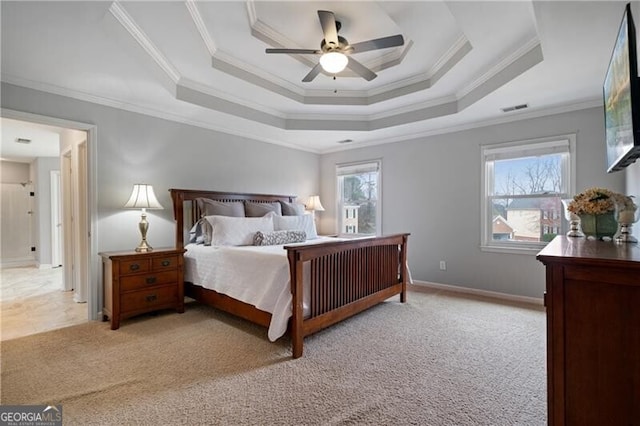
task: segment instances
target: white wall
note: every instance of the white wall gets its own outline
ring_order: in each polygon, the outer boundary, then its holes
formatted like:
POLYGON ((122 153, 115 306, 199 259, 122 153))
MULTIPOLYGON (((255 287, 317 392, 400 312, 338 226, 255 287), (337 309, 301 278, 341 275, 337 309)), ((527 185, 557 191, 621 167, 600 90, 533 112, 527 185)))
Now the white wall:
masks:
POLYGON ((599 108, 591 109, 419 139, 328 154, 321 157, 321 198, 326 209, 321 216, 321 231, 327 233, 335 231, 335 204, 328 200, 336 200, 335 163, 382 158, 383 233, 410 232, 409 245, 409 263, 413 279, 531 297, 542 297, 544 289, 544 267, 531 255, 490 253, 480 251, 481 144, 530 139, 576 132, 577 192, 592 186, 601 186, 622 192, 624 185, 623 173, 607 175, 603 134, 603 111, 599 108), (439 271, 439 260, 447 261, 447 271, 439 271))
POLYGON ((27 183, 30 179, 30 165, 26 163, 10 161, 6 161, 2 160, 4 161, 0 161, 0 182, 5 183, 27 183))

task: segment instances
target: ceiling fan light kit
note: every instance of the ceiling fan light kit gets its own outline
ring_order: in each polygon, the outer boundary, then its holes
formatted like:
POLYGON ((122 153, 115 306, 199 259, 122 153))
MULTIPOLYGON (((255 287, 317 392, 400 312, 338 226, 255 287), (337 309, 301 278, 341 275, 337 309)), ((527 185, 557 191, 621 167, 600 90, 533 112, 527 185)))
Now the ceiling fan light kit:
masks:
POLYGON ((343 53, 332 51, 334 52, 329 52, 322 55, 319 60, 322 67, 326 72, 333 74, 339 73, 345 69, 348 63, 348 58, 343 53))
POLYGON ((341 28, 341 23, 335 19, 334 12, 319 10, 318 14, 324 37, 320 45, 320 50, 310 49, 267 48, 265 53, 272 54, 312 54, 321 55, 319 63, 315 65, 303 79, 302 82, 311 82, 319 73, 321 68, 326 72, 334 75, 342 71, 347 67, 369 82, 378 76, 375 73, 352 57, 346 57, 352 54, 404 45, 403 36, 399 34, 366 41, 353 44, 349 44, 345 38, 338 36, 338 32, 341 28))

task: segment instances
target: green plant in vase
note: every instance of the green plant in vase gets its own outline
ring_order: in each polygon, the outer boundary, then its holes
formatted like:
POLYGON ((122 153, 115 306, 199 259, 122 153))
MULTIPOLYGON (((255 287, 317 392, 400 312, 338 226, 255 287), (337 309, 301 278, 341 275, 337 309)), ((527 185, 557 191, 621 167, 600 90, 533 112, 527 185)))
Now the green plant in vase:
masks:
POLYGON ((600 239, 605 238, 612 238, 618 230, 618 223, 615 217, 616 207, 619 203, 624 202, 627 196, 609 190, 604 188, 594 187, 575 195, 567 207, 568 211, 580 217, 580 222, 581 228, 586 236, 600 239))

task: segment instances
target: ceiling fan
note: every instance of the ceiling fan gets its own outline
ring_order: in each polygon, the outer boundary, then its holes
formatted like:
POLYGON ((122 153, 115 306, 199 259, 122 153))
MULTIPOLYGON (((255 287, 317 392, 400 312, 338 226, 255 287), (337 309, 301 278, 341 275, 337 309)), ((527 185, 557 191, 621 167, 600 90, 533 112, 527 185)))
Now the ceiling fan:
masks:
POLYGON ((368 81, 370 81, 378 75, 348 55, 358 53, 404 45, 404 40, 401 34, 351 44, 344 38, 337 34, 341 27, 341 22, 336 21, 334 13, 330 11, 318 10, 318 14, 324 37, 320 45, 320 50, 308 49, 267 48, 265 53, 304 54, 312 54, 321 55, 319 61, 301 81, 310 82, 319 74, 322 69, 331 74, 337 74, 347 67, 368 81))

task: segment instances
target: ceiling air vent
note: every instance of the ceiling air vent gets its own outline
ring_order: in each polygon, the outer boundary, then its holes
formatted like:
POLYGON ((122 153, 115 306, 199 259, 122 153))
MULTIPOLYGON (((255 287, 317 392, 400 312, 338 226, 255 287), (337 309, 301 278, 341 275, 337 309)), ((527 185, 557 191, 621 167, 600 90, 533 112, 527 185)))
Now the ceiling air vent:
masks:
POLYGON ((341 140, 336 143, 342 144, 346 144, 351 143, 354 141, 351 139, 343 139, 345 140, 341 140))
POLYGON ((513 106, 510 107, 502 108, 502 111, 505 112, 505 113, 514 111, 528 108, 528 104, 521 104, 513 106))
POLYGON ((33 141, 31 139, 21 138, 16 138, 15 142, 18 143, 25 144, 29 144, 33 141))

